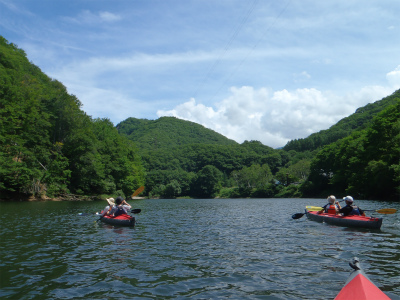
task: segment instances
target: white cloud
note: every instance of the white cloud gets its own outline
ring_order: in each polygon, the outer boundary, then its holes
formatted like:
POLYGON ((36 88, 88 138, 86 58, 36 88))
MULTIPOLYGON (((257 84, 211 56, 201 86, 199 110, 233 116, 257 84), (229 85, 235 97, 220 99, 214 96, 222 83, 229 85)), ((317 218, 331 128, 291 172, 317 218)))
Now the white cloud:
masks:
POLYGON ((80 24, 94 24, 106 22, 108 23, 118 21, 122 19, 121 16, 105 11, 97 12, 93 12, 89 10, 83 10, 75 17, 64 17, 64 19, 70 22, 80 24))
POLYGON ((99 17, 103 20, 107 22, 112 22, 121 20, 121 16, 105 11, 106 12, 101 12, 99 13, 99 17))
POLYGON ((396 89, 400 88, 400 64, 396 69, 386 74, 386 77, 389 83, 396 89))
POLYGON ((251 87, 245 86, 240 88, 232 88, 230 96, 215 105, 215 109, 196 102, 193 98, 171 110, 158 110, 157 116, 173 116, 198 123, 240 143, 246 140, 257 140, 270 147, 280 147, 285 145, 289 140, 307 137, 311 134, 330 127, 341 119, 353 113, 359 107, 380 99, 391 93, 392 89, 377 86, 365 87, 358 91, 341 96, 330 92, 323 92, 316 89, 298 89, 294 91, 283 90, 270 93, 265 87, 257 90, 251 87))

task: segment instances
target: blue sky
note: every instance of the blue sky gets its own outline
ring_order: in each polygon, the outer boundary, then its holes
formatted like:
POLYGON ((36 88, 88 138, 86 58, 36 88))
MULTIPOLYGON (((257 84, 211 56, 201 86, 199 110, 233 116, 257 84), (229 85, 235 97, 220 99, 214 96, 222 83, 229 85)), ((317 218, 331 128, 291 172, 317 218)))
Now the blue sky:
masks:
POLYGON ((94 118, 109 118, 115 125, 129 117, 155 119, 164 116, 174 116, 201 124, 241 143, 246 140, 257 140, 270 147, 282 147, 288 140, 306 137, 312 133, 328 128, 360 107, 389 95, 400 88, 400 24, 398 18, 400 1, 350 0, 344 1, 272 0, 67 0, 0 0, 0 35, 25 50, 29 59, 48 75, 64 84, 70 93, 76 95, 83 104, 82 109, 94 118))

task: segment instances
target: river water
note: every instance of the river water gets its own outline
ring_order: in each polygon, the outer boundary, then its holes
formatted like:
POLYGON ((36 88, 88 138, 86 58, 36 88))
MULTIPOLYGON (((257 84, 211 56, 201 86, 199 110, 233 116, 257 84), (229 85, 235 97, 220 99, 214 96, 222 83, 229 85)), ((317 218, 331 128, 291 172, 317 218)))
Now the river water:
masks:
MULTIPOLYGON (((186 200, 136 200, 131 202, 134 208, 141 208, 142 212, 138 215, 136 228, 115 227, 101 223, 93 213, 102 209, 107 202, 38 202, 0 203, 1 214, 0 219, 0 299, 333 299, 343 286, 351 271, 348 262, 355 256, 359 257, 363 268, 371 280, 394 299, 400 299, 400 212, 390 215, 381 215, 384 219, 381 230, 353 229, 328 225, 307 220, 305 216, 297 221, 291 218, 293 213, 303 212, 305 205, 323 206, 326 202, 322 199, 236 199, 186 200), (77 213, 89 213, 83 217, 77 213)), ((400 211, 400 203, 368 201, 355 201, 363 209, 396 208, 400 211)))

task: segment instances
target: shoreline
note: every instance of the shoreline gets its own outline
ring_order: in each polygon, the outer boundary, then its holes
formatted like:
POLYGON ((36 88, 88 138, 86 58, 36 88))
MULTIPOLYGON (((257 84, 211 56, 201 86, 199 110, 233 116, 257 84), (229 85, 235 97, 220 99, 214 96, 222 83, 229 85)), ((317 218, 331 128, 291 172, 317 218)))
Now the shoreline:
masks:
POLYGON ((31 195, 30 196, 22 195, 17 195, 13 197, 8 197, 6 198, 2 197, 0 198, 0 202, 42 202, 51 201, 56 202, 67 201, 71 201, 75 202, 80 201, 90 201, 103 200, 95 196, 86 196, 70 194, 66 194, 68 195, 64 195, 56 197, 41 196, 39 197, 31 195))

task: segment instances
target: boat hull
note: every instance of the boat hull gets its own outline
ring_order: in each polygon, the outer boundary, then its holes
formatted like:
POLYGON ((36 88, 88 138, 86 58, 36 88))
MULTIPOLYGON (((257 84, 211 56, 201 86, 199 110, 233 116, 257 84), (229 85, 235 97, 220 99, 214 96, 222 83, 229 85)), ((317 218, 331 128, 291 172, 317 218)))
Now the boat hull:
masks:
POLYGON ((361 216, 343 216, 335 215, 324 213, 319 214, 317 211, 310 211, 306 210, 306 214, 308 219, 319 222, 323 222, 328 224, 347 227, 365 228, 374 229, 380 229, 382 222, 382 218, 378 218, 361 216))
POLYGON ((127 226, 131 227, 135 226, 135 217, 133 217, 129 215, 122 215, 115 217, 105 216, 100 218, 101 221, 107 224, 119 226, 127 226))
POLYGON ((351 300, 355 299, 360 300, 390 300, 390 298, 377 287, 365 274, 361 268, 359 264, 358 258, 354 258, 353 263, 350 263, 350 265, 354 270, 350 275, 347 281, 342 289, 339 293, 334 300, 351 300))

